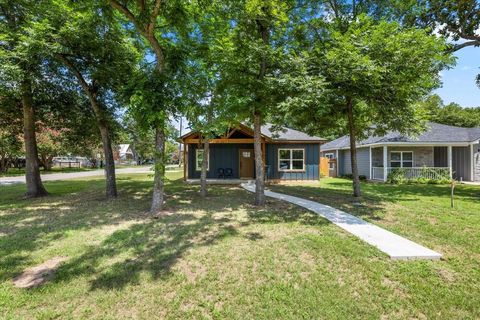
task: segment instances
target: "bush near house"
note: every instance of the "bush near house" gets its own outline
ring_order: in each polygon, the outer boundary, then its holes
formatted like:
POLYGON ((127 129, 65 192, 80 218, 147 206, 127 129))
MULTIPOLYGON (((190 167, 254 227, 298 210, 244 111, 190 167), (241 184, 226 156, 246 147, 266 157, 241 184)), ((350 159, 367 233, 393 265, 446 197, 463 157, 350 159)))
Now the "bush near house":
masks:
POLYGON ((447 184, 451 182, 450 174, 449 169, 441 169, 437 168, 433 169, 431 168, 425 167, 421 169, 420 174, 412 175, 411 171, 406 168, 399 168, 395 169, 388 175, 387 180, 388 183, 397 184, 410 183, 415 184, 447 184))

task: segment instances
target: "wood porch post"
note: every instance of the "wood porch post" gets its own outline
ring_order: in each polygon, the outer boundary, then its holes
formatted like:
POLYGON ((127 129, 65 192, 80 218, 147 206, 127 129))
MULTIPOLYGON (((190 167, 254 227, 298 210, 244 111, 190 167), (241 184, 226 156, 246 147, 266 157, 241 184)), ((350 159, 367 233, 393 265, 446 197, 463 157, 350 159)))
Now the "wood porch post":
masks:
POLYGON ((453 176, 452 165, 452 147, 451 145, 447 147, 447 158, 448 160, 449 176, 451 180, 453 176))
POLYGON ((387 181, 388 169, 388 153, 387 146, 383 146, 383 171, 384 169, 383 181, 385 182, 387 181))

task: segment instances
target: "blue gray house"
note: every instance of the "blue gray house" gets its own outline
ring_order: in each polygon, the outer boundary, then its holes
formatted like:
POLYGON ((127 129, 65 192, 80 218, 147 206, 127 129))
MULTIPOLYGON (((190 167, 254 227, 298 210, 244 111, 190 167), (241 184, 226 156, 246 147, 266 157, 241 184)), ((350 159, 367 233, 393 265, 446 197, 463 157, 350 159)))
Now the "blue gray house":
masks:
MULTIPOLYGON (((319 137, 312 136, 290 128, 284 128, 279 131, 273 131, 271 123, 261 127, 263 159, 265 166, 266 180, 318 180, 320 176, 319 172, 320 158, 320 145, 327 141, 319 137)), ((207 179, 255 179, 254 151, 253 142, 253 130, 244 124, 237 127, 232 128, 222 135, 210 140, 210 148, 207 158, 208 168, 207 179)), ((184 180, 195 180, 200 178, 201 165, 204 155, 199 132, 190 132, 180 138, 184 146, 184 180)))
MULTIPOLYGON (((433 123, 429 123, 427 130, 416 138, 407 137, 395 132, 390 132, 384 136, 372 136, 357 143, 357 162, 360 175, 364 175, 367 179, 385 181, 390 173, 394 170, 401 168, 411 177, 416 177, 426 172, 434 177, 436 172, 448 170, 450 176, 458 180, 469 181, 480 181, 480 128, 464 128, 433 123)), ((330 168, 331 174, 340 176, 351 174, 351 162, 349 142, 349 136, 344 136, 321 146, 321 156, 334 159, 330 168)))

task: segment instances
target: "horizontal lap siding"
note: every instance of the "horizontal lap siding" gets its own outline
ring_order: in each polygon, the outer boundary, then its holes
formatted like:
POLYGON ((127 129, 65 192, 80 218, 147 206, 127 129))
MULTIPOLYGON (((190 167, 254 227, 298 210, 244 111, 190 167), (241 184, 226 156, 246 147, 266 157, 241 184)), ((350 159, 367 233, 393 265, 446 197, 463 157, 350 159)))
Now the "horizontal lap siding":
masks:
POLYGON ((267 175, 268 179, 295 180, 319 180, 319 157, 320 153, 319 148, 319 144, 266 144, 266 153, 267 175), (278 170, 278 149, 305 149, 305 172, 282 172, 278 170))
MULTIPOLYGON (((359 175, 363 175, 369 178, 370 164, 369 159, 370 155, 368 146, 363 148, 357 148, 357 163, 358 171, 359 175)), ((340 152, 342 160, 341 163, 341 175, 352 174, 351 163, 351 159, 350 150, 341 150, 340 152)))
MULTIPOLYGON (((218 169, 221 168, 225 169, 230 167, 233 171, 233 178, 238 179, 239 177, 239 149, 253 149, 253 144, 210 144, 210 167, 207 173, 207 178, 214 179, 218 177, 218 169)), ((188 177, 191 179, 199 179, 201 172, 196 170, 195 163, 196 152, 198 145, 190 143, 188 151, 188 177)))

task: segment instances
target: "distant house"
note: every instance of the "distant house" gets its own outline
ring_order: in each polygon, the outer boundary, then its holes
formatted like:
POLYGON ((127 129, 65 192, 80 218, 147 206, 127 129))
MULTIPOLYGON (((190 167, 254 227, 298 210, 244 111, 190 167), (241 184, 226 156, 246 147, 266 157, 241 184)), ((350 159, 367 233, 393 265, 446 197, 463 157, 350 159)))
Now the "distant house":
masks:
POLYGON ((136 159, 135 154, 133 149, 130 144, 119 144, 118 147, 117 152, 115 156, 115 160, 118 161, 131 161, 136 159))
MULTIPOLYGON (((385 181, 390 173, 397 168, 402 168, 411 176, 416 176, 426 168, 430 168, 429 172, 442 171, 448 170, 452 178, 465 181, 480 181, 480 128, 463 128, 433 123, 429 123, 427 130, 416 138, 407 137, 395 132, 390 132, 384 136, 372 136, 357 143, 357 161, 359 173, 368 179, 385 181)), ((349 142, 349 136, 344 136, 321 146, 321 153, 323 157, 331 158, 335 164, 334 173, 339 176, 351 174, 351 162, 349 142)))
MULTIPOLYGON (((271 123, 261 127, 262 155, 264 160, 266 179, 273 180, 314 180, 319 179, 319 165, 320 145, 327 140, 285 127, 280 132, 274 132, 271 123)), ((210 141, 210 150, 207 156, 208 166, 207 179, 252 179, 256 177, 254 157, 253 131, 249 126, 241 125, 229 130, 224 134, 210 141)), ((200 178, 201 165, 204 154, 198 132, 190 132, 180 138, 184 146, 184 176, 186 180, 200 178)))

